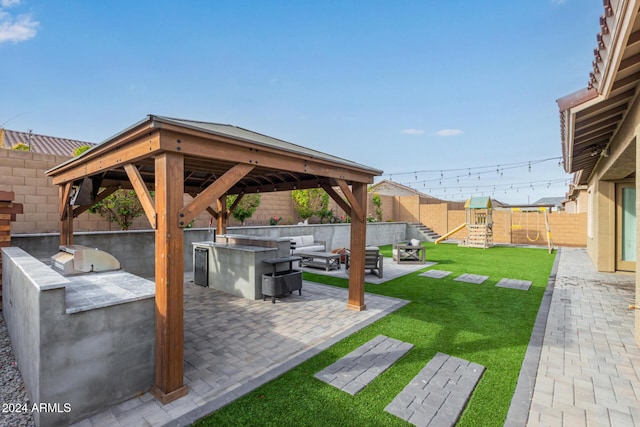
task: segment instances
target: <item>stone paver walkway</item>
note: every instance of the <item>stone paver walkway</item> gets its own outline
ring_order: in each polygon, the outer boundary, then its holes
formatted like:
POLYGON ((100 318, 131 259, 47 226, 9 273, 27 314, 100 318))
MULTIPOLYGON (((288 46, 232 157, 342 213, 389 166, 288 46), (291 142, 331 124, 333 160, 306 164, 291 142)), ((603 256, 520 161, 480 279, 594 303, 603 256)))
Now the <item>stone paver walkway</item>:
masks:
POLYGON ((353 333, 406 304, 404 300, 366 294, 367 310, 359 312, 346 309, 348 290, 304 281, 302 297, 296 293, 280 299, 276 305, 268 301, 242 299, 213 289, 197 286, 190 282, 192 275, 185 276, 185 360, 184 381, 190 391, 187 395, 163 406, 149 393, 122 403, 92 417, 76 423, 76 427, 115 426, 186 426, 242 395, 273 379, 353 333))
POLYGON ((417 426, 453 426, 457 421, 485 369, 481 365, 442 353, 437 353, 384 410, 403 419, 417 426))
POLYGON ((495 285, 499 287, 515 289, 528 291, 532 284, 532 281, 513 279, 505 278, 500 280, 500 281, 495 285))
POLYGON ((432 278, 436 278, 438 279, 443 278, 453 273, 450 271, 439 270, 433 269, 434 270, 429 270, 423 273, 419 274, 419 276, 427 277, 432 278))
POLYGON ((489 276, 478 275, 474 274, 462 274, 454 279, 454 281, 465 282, 463 283, 482 284, 489 276))
POLYGON ((634 341, 634 311, 629 309, 629 304, 634 304, 635 286, 635 276, 621 273, 611 274, 596 272, 584 249, 563 248, 559 254, 559 261, 554 291, 551 300, 527 425, 532 426, 640 426, 640 351, 634 341))
POLYGON ((383 372, 385 371, 412 348, 413 344, 403 342, 393 338, 379 335, 338 360, 329 366, 314 375, 314 377, 352 395, 356 394, 383 372))

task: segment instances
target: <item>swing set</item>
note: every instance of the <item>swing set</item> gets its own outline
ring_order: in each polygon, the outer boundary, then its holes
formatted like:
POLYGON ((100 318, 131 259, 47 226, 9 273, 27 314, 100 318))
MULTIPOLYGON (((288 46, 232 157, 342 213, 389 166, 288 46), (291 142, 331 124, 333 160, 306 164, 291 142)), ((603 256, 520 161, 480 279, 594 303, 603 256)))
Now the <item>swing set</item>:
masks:
POLYGON ((521 230, 523 227, 522 223, 523 221, 523 214, 526 213, 526 237, 531 242, 536 242, 540 237, 540 213, 542 213, 544 217, 547 240, 547 245, 550 254, 553 250, 553 243, 551 237, 551 233, 548 215, 548 207, 530 208, 525 208, 513 207, 511 210, 511 216, 512 230, 521 230), (531 237, 529 223, 531 213, 536 213, 536 233, 535 237, 531 237), (518 219, 518 223, 514 222, 514 214, 519 213, 518 219))

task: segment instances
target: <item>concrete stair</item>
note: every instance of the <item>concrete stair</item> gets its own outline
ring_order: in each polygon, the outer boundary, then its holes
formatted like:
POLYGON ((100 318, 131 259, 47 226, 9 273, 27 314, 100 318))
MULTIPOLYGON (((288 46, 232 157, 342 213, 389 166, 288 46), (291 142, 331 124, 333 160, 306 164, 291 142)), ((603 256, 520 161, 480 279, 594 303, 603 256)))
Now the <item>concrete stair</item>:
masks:
POLYGON ((428 227, 421 223, 412 223, 413 226, 424 236, 424 240, 426 241, 433 242, 441 236, 428 227))

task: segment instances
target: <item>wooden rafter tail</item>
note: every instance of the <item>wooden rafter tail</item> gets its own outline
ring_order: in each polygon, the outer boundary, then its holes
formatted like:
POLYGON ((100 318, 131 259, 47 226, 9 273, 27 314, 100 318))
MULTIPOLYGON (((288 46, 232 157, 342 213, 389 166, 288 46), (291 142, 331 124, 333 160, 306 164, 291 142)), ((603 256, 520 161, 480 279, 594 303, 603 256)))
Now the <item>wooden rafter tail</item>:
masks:
POLYGON ((157 229, 157 215, 155 207, 155 203, 137 168, 131 164, 125 164, 124 168, 138 198, 153 229, 157 229))

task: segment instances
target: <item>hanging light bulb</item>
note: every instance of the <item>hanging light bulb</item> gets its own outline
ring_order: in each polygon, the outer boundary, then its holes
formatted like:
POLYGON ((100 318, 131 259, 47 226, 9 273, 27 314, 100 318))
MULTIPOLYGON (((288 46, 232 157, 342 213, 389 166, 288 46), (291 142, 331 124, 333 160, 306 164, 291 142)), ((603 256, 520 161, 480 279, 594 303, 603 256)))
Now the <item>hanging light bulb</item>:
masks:
POLYGON ((528 171, 530 174, 532 169, 531 166, 531 162, 529 162, 528 167, 528 171))

